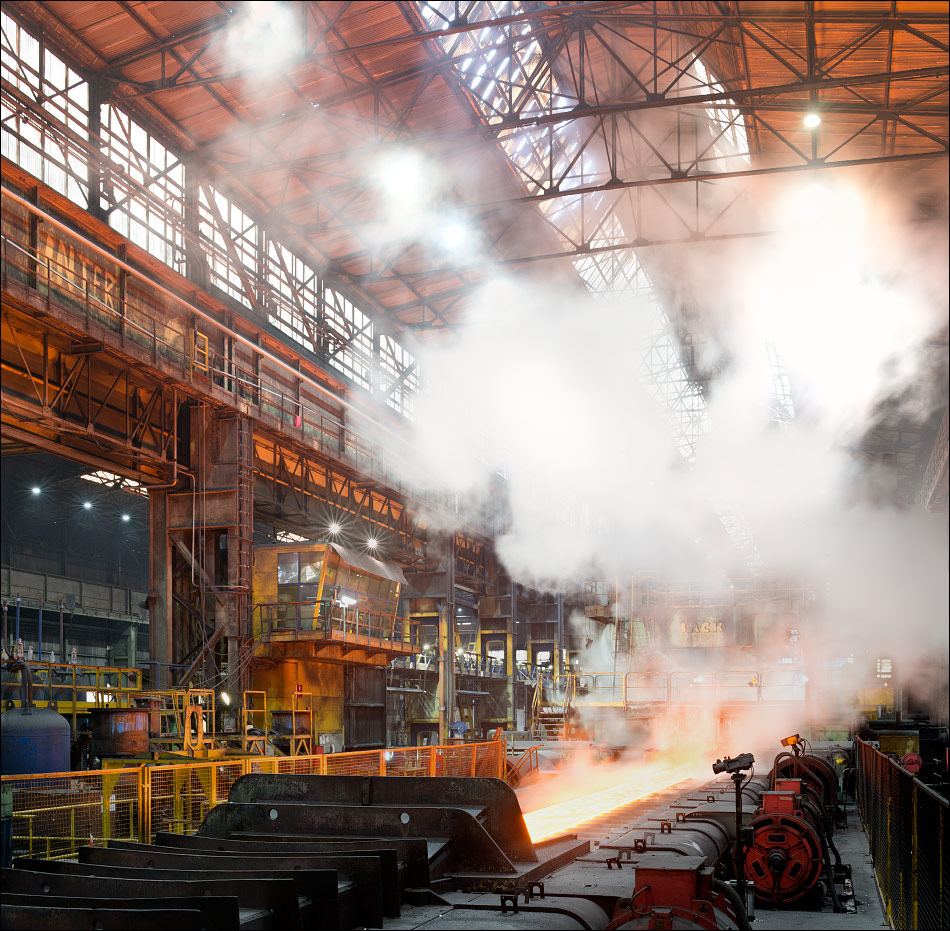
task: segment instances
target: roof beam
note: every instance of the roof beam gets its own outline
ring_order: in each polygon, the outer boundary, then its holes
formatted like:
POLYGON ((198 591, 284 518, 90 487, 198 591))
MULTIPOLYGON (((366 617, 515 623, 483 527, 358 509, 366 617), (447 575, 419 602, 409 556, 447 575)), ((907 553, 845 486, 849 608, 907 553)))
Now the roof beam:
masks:
POLYGON ((485 127, 486 131, 496 132, 568 122, 586 117, 685 107, 704 107, 709 104, 732 101, 734 107, 745 102, 754 110, 756 98, 782 96, 790 94, 818 92, 829 89, 857 87, 895 82, 919 80, 950 75, 950 64, 895 72, 880 72, 837 78, 819 78, 769 86, 727 90, 721 92, 629 101, 593 106, 580 106, 567 110, 516 119, 502 119, 498 123, 485 127))

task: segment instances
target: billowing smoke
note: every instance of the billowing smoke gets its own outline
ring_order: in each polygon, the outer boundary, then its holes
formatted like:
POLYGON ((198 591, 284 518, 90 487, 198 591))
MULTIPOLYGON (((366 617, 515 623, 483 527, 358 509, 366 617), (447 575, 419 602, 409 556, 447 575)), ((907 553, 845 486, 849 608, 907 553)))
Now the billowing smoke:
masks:
POLYGON ((494 279, 471 298, 465 326, 452 343, 421 352, 425 383, 417 405, 415 479, 423 487, 443 489, 483 505, 499 470, 508 478, 509 526, 497 542, 497 551, 514 578, 543 587, 571 586, 580 579, 647 570, 717 586, 749 571, 719 520, 724 511, 739 516, 755 543, 763 572, 796 578, 817 592, 826 609, 821 628, 808 634, 826 656, 879 655, 906 665, 947 646, 946 525, 918 508, 896 506, 892 468, 869 465, 854 451, 887 410, 922 424, 943 399, 934 393, 933 346, 947 323, 945 241, 920 249, 921 232, 901 209, 829 174, 823 180, 783 186, 767 206, 775 235, 708 253, 685 254, 665 263, 678 269, 686 292, 703 290, 705 317, 698 360, 715 371, 700 409, 694 457, 682 456, 682 412, 655 390, 658 314, 651 300, 633 294, 597 300, 580 291, 568 293, 510 277, 494 279))
MULTIPOLYGON (((908 664, 923 656, 947 654, 947 526, 916 509, 894 506, 895 468, 869 465, 855 450, 887 413, 921 423, 945 402, 947 254, 946 225, 919 224, 909 177, 838 171, 780 178, 774 187, 737 180, 712 185, 728 209, 728 230, 771 229, 769 237, 646 251, 641 260, 656 283, 658 304, 677 322, 680 302, 699 307, 686 324, 695 336, 689 374, 709 377, 702 393, 686 378, 686 361, 673 352, 665 315, 651 296, 633 291, 603 297, 533 277, 497 276, 469 295, 464 326, 447 342, 414 348, 422 378, 411 452, 400 445, 391 456, 416 488, 454 493, 463 512, 485 513, 504 523, 495 548, 514 579, 546 589, 573 588, 586 577, 625 577, 644 570, 717 588, 750 571, 749 556, 724 527, 724 516, 736 518, 755 546, 754 569, 799 579, 825 606, 820 628, 807 634, 825 656, 878 655, 908 664), (729 207, 728 193, 747 185, 746 207, 729 207), (502 507, 493 491, 502 473, 506 492, 502 507)), ((462 185, 474 201, 494 198, 482 189, 495 174, 452 175, 453 158, 427 158, 415 148, 375 144, 367 133, 353 173, 376 200, 354 232, 384 261, 415 245, 434 265, 479 263, 489 251, 453 195, 462 185)), ((222 54, 261 86, 294 68, 302 31, 288 6, 248 2, 230 30, 222 54)), ((645 192, 657 215, 638 218, 637 230, 661 239, 676 215, 667 206, 693 187, 672 185, 661 197, 645 192)), ((333 122, 318 109, 286 144, 301 151, 333 122)), ((425 515, 431 529, 443 518, 425 515)))
MULTIPOLYGON (((239 72, 251 82, 266 80, 280 81, 283 73, 293 67, 303 54, 303 23, 299 14, 295 15, 289 4, 261 0, 246 0, 238 10, 217 44, 219 52, 231 72, 239 72)), ((269 89, 252 83, 246 89, 252 96, 264 100, 269 89)))

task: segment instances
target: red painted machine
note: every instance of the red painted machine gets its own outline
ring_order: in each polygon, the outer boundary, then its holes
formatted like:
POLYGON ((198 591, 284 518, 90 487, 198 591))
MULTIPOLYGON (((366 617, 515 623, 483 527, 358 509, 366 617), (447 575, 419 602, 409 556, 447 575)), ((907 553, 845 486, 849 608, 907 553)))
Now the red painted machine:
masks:
POLYGON ((761 797, 761 808, 748 826, 752 833, 752 842, 746 853, 747 876, 753 882, 757 899, 775 905, 794 902, 808 893, 820 877, 824 859, 821 835, 820 813, 802 794, 801 779, 776 780, 781 790, 764 792, 761 797))
POLYGON ((704 867, 705 858, 698 856, 679 856, 668 853, 647 856, 639 860, 636 867, 634 892, 630 900, 620 900, 608 928, 623 931, 630 929, 710 929, 736 929, 749 927, 742 905, 735 891, 725 883, 715 878, 711 867, 704 867))

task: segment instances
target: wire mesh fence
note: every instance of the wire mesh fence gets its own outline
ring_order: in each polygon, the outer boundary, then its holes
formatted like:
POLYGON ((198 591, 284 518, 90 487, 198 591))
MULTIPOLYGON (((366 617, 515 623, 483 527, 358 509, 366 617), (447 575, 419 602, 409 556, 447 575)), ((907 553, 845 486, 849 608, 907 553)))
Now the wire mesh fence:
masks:
POLYGON ((151 841, 159 831, 193 835, 210 809, 227 799, 231 787, 240 776, 252 773, 283 773, 301 775, 479 776, 503 777, 505 762, 505 741, 498 740, 485 743, 385 749, 291 757, 261 756, 78 772, 1 777, 5 788, 12 785, 14 855, 54 859, 75 857, 77 848, 87 844, 103 846, 107 840, 151 841))
POLYGON ((481 777, 489 777, 504 778, 506 760, 505 745, 504 741, 493 741, 485 743, 471 744, 475 758, 473 775, 481 777))
POLYGON ((78 846, 104 846, 109 839, 139 840, 143 808, 141 792, 142 786, 140 768, 133 768, 51 774, 40 776, 3 776, 4 787, 13 787, 13 855, 49 859, 75 858, 78 846))
POLYGON ((368 750, 331 754, 326 756, 326 775, 380 775, 385 774, 385 763, 382 750, 368 750))
POLYGON ((220 802, 225 801, 232 784, 247 771, 247 760, 205 762, 204 763, 163 765, 143 768, 147 806, 147 825, 143 835, 147 840, 160 831, 182 834, 194 834, 208 811, 220 802))
POLYGON ((888 918, 892 927, 902 929, 945 929, 950 927, 950 884, 947 879, 948 869, 946 836, 950 803, 906 771, 894 760, 860 739, 857 743, 858 757, 858 803, 869 839, 869 848, 888 918))
POLYGON ((431 774, 435 747, 412 747, 392 750, 383 755, 386 767, 385 774, 389 776, 427 776, 431 774))
POLYGON ((475 746, 470 744, 436 748, 436 775, 445 776, 475 776, 475 746))

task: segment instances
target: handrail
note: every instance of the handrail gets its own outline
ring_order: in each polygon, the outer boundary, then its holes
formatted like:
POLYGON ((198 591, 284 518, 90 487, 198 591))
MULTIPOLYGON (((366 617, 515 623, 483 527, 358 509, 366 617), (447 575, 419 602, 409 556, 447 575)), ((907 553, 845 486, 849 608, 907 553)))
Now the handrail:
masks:
POLYGON ((324 599, 320 601, 256 603, 253 607, 251 619, 253 628, 256 613, 261 635, 265 640, 272 632, 291 631, 297 634, 324 634, 328 636, 334 632, 342 633, 344 640, 351 634, 394 644, 416 645, 418 636, 406 618, 360 609, 356 606, 344 607, 335 601, 324 599))
MULTIPOLYGON (((82 704, 95 707, 126 706, 131 697, 141 691, 142 671, 136 668, 93 666, 25 660, 31 671, 35 699, 42 692, 48 692, 44 699, 48 702, 82 704), (93 693, 93 700, 78 699, 79 693, 93 693), (62 692, 70 692, 73 698, 62 698, 62 692), (80 681, 82 677, 88 681, 80 681)), ((15 706, 19 704, 18 685, 15 694, 6 695, 8 688, 5 682, 2 699, 13 701, 15 706)))
MULTIPOLYGON (((391 465, 400 456, 389 447, 369 439, 342 418, 330 417, 327 410, 304 398, 290 398, 285 386, 268 380, 265 374, 247 371, 209 349, 200 349, 198 362, 244 405, 255 395, 280 400, 279 417, 310 436, 332 434, 333 441, 325 452, 338 457, 349 455, 360 468, 370 468, 375 477, 398 491, 406 489, 401 470, 391 465)), ((26 281, 44 271, 48 297, 53 283, 58 290, 77 296, 83 301, 87 326, 90 308, 116 322, 109 329, 138 332, 157 352, 158 346, 177 357, 184 368, 196 363, 195 329, 176 328, 166 315, 158 319, 145 307, 137 307, 135 316, 126 315, 125 308, 133 298, 127 289, 116 297, 121 309, 96 295, 103 290, 100 283, 90 281, 85 271, 57 262, 4 232, 2 238, 5 283, 11 269, 19 269, 26 281), (18 265, 9 253, 21 253, 27 260, 18 265), (150 326, 142 326, 135 317, 148 321, 150 326), (161 334, 174 333, 171 342, 161 334)), ((370 432, 384 431, 405 447, 407 437, 375 414, 334 391, 296 365, 232 327, 220 322, 216 317, 122 259, 3 184, 2 195, 62 233, 68 239, 102 258, 109 266, 131 276, 180 307, 185 319, 197 318, 215 329, 216 333, 240 344, 254 357, 264 359, 286 373, 291 384, 300 383, 328 398, 332 403, 362 417, 371 425, 370 432)), ((455 510, 448 497, 414 490, 412 496, 434 508, 455 510)), ((481 531, 491 532, 489 517, 485 514, 478 516, 481 531)), ((172 268, 168 274, 178 277, 172 268)), ((300 347, 287 347, 290 352, 300 347)))
POLYGON ((538 745, 532 745, 522 752, 514 763, 510 765, 506 772, 505 781, 514 786, 520 784, 527 776, 540 771, 538 745))
POLYGON ((0 599, 10 604, 16 599, 31 605, 51 606, 54 611, 60 607, 68 611, 67 598, 76 598, 76 608, 86 609, 91 608, 112 615, 124 617, 133 616, 132 608, 134 595, 143 596, 144 592, 130 586, 122 586, 69 576, 55 575, 46 572, 20 568, 5 564, 0 569, 0 599), (113 595, 122 592, 129 611, 113 610, 113 595), (106 598, 90 592, 90 588, 109 589, 107 608, 106 598), (80 590, 72 591, 57 587, 64 583, 80 590), (25 583, 35 580, 42 580, 42 587, 25 583))
POLYGON ((405 439, 360 407, 331 391, 317 380, 300 371, 290 363, 223 323, 185 298, 146 275, 133 265, 119 258, 98 244, 4 185, 1 193, 15 202, 21 207, 58 229, 124 271, 142 281, 179 305, 188 313, 192 314, 215 327, 219 332, 240 343, 258 355, 279 366, 289 374, 307 384, 336 403, 367 419, 371 423, 400 440, 405 439))
POLYGON ((699 676, 693 671, 680 670, 671 672, 647 671, 570 673, 555 677, 556 690, 573 688, 572 700, 585 704, 603 703, 628 708, 644 705, 667 705, 712 700, 725 704, 742 704, 803 701, 802 696, 789 693, 801 688, 798 683, 775 681, 795 671, 780 668, 767 670, 745 669, 720 670, 708 676, 699 676), (679 694, 685 690, 691 692, 689 696, 679 694), (645 690, 650 697, 642 697, 645 690), (784 693, 775 695, 776 689, 784 693))
POLYGON ((564 725, 566 730, 568 722, 568 715, 573 711, 576 695, 577 677, 573 675, 569 674, 567 680, 567 686, 565 689, 562 705, 562 711, 564 718, 564 725))
POLYGON ((543 705, 543 682, 539 676, 536 683, 532 698, 531 713, 531 735, 537 737, 540 733, 540 716, 543 705))
MULTIPOLYGON (((63 281, 62 289, 68 292, 80 291, 88 312, 90 305, 99 313, 115 319, 124 329, 138 332, 156 347, 161 346, 180 359, 183 366, 191 357, 191 347, 185 333, 164 319, 158 327, 157 319, 141 312, 137 314, 151 322, 151 328, 144 327, 134 318, 120 312, 107 301, 98 297, 91 288, 84 270, 79 281, 73 268, 27 248, 4 233, 2 237, 6 266, 10 264, 8 249, 12 248, 46 271, 45 284, 50 294, 54 278, 63 281), (159 335, 170 331, 178 336, 176 341, 159 335)), ((341 437, 348 435, 357 455, 365 448, 365 459, 376 462, 384 448, 376 444, 365 445, 363 439, 341 420, 328 418, 324 410, 316 408, 302 400, 294 399, 293 414, 299 414, 301 430, 306 424, 314 424, 322 433, 328 420, 341 437)), ((243 391, 282 398, 281 415, 289 413, 282 404, 286 393, 279 385, 270 385, 260 373, 244 371, 232 360, 226 360, 226 366, 209 366, 209 375, 233 382, 243 391), (245 372, 246 378, 238 378, 235 373, 245 372)), ((212 323, 214 319, 143 275, 137 275, 162 293, 173 297, 190 311, 201 315, 212 323)), ((297 371, 263 348, 253 348, 255 352, 289 371, 297 371)), ((126 270, 131 267, 100 249, 95 249, 108 257, 109 261, 126 270)), ((237 339, 236 332, 223 325, 214 323, 224 335, 237 339)), ((300 380, 318 388, 320 383, 301 375, 300 380)), ((223 359, 215 350, 209 350, 207 356, 212 360, 223 359)), ((349 404, 330 392, 330 396, 344 407, 349 404)), ((252 348, 257 346, 245 338, 240 338, 241 342, 252 348)), ((84 246, 89 242, 83 237, 74 234, 84 246)), ((3 187, 3 194, 19 199, 3 187)), ((388 474, 379 461, 382 474, 388 474)), ((44 219, 49 215, 39 210, 44 219)), ((245 394, 241 400, 249 400, 245 394)))

